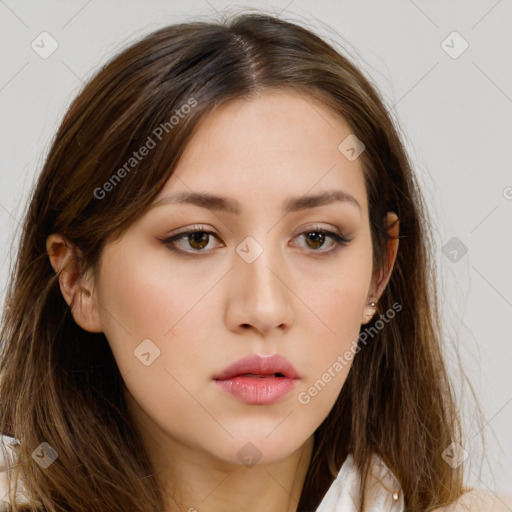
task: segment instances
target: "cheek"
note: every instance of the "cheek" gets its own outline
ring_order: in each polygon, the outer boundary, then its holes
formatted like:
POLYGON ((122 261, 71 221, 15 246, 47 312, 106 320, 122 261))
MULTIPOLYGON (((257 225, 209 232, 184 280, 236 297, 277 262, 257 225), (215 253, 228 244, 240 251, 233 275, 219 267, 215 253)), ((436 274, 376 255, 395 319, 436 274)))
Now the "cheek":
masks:
POLYGON ((315 417, 325 417, 332 407, 347 377, 356 353, 358 338, 361 327, 362 315, 366 303, 370 283, 371 261, 367 253, 345 260, 346 266, 330 276, 329 280, 320 288, 304 290, 308 299, 307 305, 312 313, 303 317, 300 328, 307 332, 308 347, 304 347, 304 354, 309 354, 303 357, 304 367, 309 369, 303 385, 296 399, 315 417))
POLYGON ((132 371, 139 374, 141 363, 136 357, 146 344, 151 357, 157 356, 151 368, 169 369, 178 373, 198 364, 204 347, 197 340, 209 340, 212 323, 212 308, 205 308, 202 300, 214 283, 211 277, 198 278, 197 272, 181 267, 178 271, 169 264, 169 260, 164 251, 138 251, 127 242, 121 246, 104 253, 100 267, 100 284, 97 288, 98 299, 104 330, 122 375, 132 371))
POLYGON ((325 353, 330 353, 329 348, 340 350, 358 335, 361 324, 363 311, 367 302, 370 283, 371 263, 365 255, 358 258, 351 258, 343 262, 340 269, 332 272, 327 276, 323 277, 321 286, 319 285, 313 289, 305 289, 302 296, 307 297, 307 305, 311 312, 311 330, 315 322, 320 332, 324 333, 321 337, 325 345, 325 353))
POLYGON ((345 378, 351 365, 352 359, 349 354, 355 351, 361 326, 361 320, 362 308, 365 302, 366 294, 364 287, 358 286, 351 287, 348 282, 344 286, 332 289, 322 297, 323 302, 317 304, 318 315, 324 323, 322 330, 324 336, 314 336, 313 323, 315 324, 318 332, 318 319, 314 321, 309 328, 310 336, 314 341, 314 346, 309 347, 311 369, 314 373, 309 376, 311 380, 321 379, 330 382, 329 376, 322 377, 328 370, 336 375, 336 379, 331 379, 335 387, 341 388, 340 380, 345 378), (343 358, 342 369, 335 363, 343 358), (314 360, 315 364, 311 365, 314 360))
MULTIPOLYGON (((210 371, 204 349, 210 340, 212 318, 198 318, 208 314, 201 299, 212 285, 211 279, 198 279, 184 272, 177 272, 158 254, 144 254, 125 248, 118 254, 105 254, 101 269, 101 285, 98 289, 98 298, 101 308, 105 334, 128 392, 145 413, 159 424, 171 429, 177 437, 183 428, 176 424, 176 416, 191 428, 185 417, 204 417, 204 411, 192 397, 198 395, 210 371)), ((209 429, 216 426, 208 424, 209 429)))
POLYGON ((171 290, 175 289, 174 283, 168 281, 169 276, 165 276, 148 259, 150 255, 140 252, 126 244, 107 248, 102 255, 99 273, 100 278, 97 288, 97 297, 105 335, 108 340, 121 371, 132 364, 134 360, 134 350, 144 339, 150 339, 158 345, 162 335, 171 328, 173 319, 171 314, 178 302, 176 297, 173 303, 171 290))

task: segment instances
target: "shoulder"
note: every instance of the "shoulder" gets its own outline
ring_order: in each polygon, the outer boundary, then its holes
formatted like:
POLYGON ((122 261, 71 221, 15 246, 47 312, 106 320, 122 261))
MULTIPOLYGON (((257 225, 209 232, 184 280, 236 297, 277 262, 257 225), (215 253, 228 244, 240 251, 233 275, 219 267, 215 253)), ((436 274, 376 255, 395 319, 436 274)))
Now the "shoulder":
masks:
POLYGON ((449 506, 435 509, 433 512, 510 512, 512 509, 512 495, 507 495, 484 490, 485 489, 471 489, 466 492, 454 503, 449 506))

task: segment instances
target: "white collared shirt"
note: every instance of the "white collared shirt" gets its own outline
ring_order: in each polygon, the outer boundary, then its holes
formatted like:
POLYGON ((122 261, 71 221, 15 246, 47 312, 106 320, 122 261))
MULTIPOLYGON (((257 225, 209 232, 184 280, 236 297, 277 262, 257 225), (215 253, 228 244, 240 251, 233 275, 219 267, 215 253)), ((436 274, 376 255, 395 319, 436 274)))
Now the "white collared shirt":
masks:
MULTIPOLYGON (((372 458, 371 467, 368 479, 365 503, 365 512, 404 512, 404 499, 402 489, 395 475, 375 453, 372 458)), ((316 512, 358 512, 361 500, 360 475, 352 455, 348 455, 336 478, 327 491, 316 512)), ((465 493, 454 503, 446 507, 438 508, 434 512, 512 512, 512 496, 474 488, 465 493)))
MULTIPOLYGON (((404 512, 404 501, 400 484, 392 472, 377 455, 373 455, 370 472, 367 481, 367 488, 365 502, 367 512, 404 512)), ((358 512, 361 500, 360 476, 353 457, 349 453, 336 478, 329 488, 315 512, 358 512)))

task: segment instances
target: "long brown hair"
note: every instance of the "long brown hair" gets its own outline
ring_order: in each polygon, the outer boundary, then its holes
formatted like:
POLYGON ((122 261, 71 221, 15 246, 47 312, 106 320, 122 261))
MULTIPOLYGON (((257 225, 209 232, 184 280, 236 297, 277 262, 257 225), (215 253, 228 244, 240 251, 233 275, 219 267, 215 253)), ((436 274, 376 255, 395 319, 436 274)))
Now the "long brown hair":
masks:
MULTIPOLYGON (((123 382, 104 334, 87 332, 76 324, 60 291, 57 275, 50 265, 45 243, 50 233, 62 233, 77 249, 75 255, 82 271, 95 268, 105 244, 115 239, 143 214, 169 178, 200 121, 218 105, 268 90, 290 88, 319 101, 346 120, 353 134, 364 142, 365 151, 360 155, 367 191, 375 273, 386 265, 386 211, 396 211, 400 221, 400 244, 393 272, 378 306, 383 312, 400 303, 399 319, 387 322, 357 355, 333 409, 316 431, 314 450, 297 511, 314 511, 349 453, 353 455, 365 483, 371 455, 377 453, 396 475, 403 489, 407 511, 418 512, 449 504, 462 494, 462 465, 454 469, 441 457, 444 449, 461 438, 460 420, 441 350, 441 328, 438 315, 434 265, 431 259, 432 238, 428 213, 392 116, 365 75, 334 47, 305 28, 264 13, 242 13, 221 22, 194 21, 165 27, 142 38, 107 63, 87 84, 72 103, 57 132, 28 205, 4 310, 1 337, 3 351, 0 366, 1 433, 18 439, 16 468, 34 502, 29 510, 66 511, 153 512, 164 509, 164 495, 123 400, 123 382), (43 470, 30 455, 44 441, 58 453, 57 461, 43 470), (132 162, 134 152, 146 144, 150 136, 157 144, 143 159, 132 162)), ((371 328, 378 320, 378 314, 364 328, 371 328)))

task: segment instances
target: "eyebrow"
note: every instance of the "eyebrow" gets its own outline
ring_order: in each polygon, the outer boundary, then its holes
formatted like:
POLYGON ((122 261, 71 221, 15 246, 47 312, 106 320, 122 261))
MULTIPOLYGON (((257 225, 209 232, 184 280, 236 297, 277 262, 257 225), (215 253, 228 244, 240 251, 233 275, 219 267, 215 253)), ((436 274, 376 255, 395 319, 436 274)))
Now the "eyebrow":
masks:
MULTIPOLYGON (((240 214, 241 210, 240 203, 233 199, 206 193, 192 192, 183 192, 164 197, 155 202, 151 205, 151 209, 168 204, 181 204, 185 203, 216 211, 223 211, 232 214, 240 214)), ((313 195, 289 198, 283 202, 283 210, 289 212, 296 212, 337 202, 343 202, 355 206, 362 214, 362 208, 357 199, 348 193, 341 190, 332 190, 313 195)))

